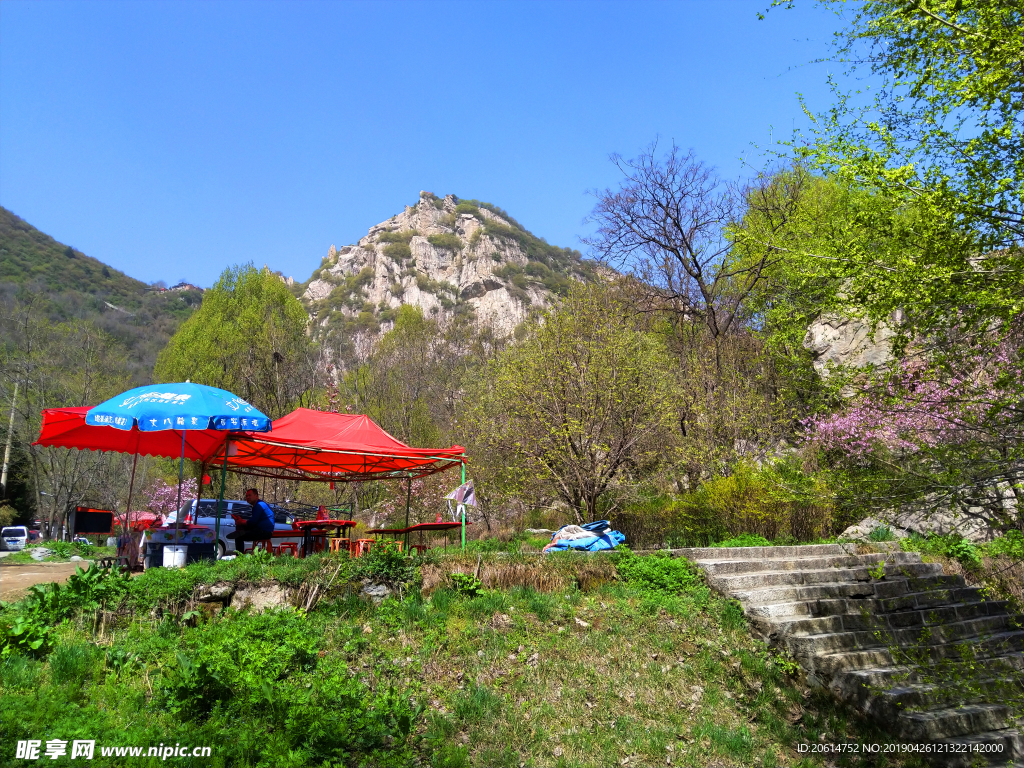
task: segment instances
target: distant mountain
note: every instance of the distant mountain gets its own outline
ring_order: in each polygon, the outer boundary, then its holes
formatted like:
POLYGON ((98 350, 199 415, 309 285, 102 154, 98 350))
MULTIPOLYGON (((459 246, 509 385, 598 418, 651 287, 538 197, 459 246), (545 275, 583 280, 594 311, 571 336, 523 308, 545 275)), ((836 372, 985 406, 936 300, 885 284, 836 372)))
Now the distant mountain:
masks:
POLYGON ((472 314, 479 323, 488 325, 501 334, 508 334, 533 311, 546 305, 552 296, 564 293, 573 280, 595 280, 600 269, 574 249, 556 247, 530 233, 506 212, 488 203, 421 192, 419 201, 385 222, 375 225, 358 243, 337 249, 332 245, 321 265, 307 282, 295 287, 313 318, 314 331, 321 337, 332 333, 377 332, 387 330, 401 304, 420 306, 426 316, 440 319, 453 314, 472 314))
POLYGON ((192 286, 172 291, 147 285, 43 233, 7 209, 0 207, 0 299, 16 298, 34 304, 56 322, 73 318, 88 319, 124 343, 129 352, 134 377, 138 383, 149 383, 157 355, 180 325, 201 302, 202 291, 192 286))

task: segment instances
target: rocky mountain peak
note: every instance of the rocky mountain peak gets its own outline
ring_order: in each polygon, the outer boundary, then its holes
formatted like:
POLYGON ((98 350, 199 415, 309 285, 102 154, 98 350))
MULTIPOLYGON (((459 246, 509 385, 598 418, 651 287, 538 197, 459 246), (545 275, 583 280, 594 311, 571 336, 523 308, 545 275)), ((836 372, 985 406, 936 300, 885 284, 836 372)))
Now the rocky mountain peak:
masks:
POLYGON ((335 330, 386 331, 403 303, 420 307, 425 316, 442 320, 454 314, 468 313, 500 334, 508 334, 532 312, 547 305, 553 296, 567 291, 572 280, 591 280, 597 276, 596 266, 575 250, 553 246, 528 232, 507 213, 493 205, 450 195, 441 198, 424 190, 415 204, 369 230, 356 244, 337 248, 332 244, 320 268, 315 271, 301 295, 316 325, 324 332, 335 330))

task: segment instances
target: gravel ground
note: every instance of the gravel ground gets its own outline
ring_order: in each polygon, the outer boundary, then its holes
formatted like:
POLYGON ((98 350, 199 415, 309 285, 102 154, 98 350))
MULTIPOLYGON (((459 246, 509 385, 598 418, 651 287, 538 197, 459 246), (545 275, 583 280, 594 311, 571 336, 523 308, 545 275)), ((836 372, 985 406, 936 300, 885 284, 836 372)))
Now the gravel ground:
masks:
POLYGON ((64 582, 75 572, 76 565, 86 568, 91 564, 87 561, 80 562, 54 563, 37 563, 21 565, 4 565, 0 562, 0 599, 7 602, 12 602, 18 600, 26 594, 29 587, 37 583, 64 582))

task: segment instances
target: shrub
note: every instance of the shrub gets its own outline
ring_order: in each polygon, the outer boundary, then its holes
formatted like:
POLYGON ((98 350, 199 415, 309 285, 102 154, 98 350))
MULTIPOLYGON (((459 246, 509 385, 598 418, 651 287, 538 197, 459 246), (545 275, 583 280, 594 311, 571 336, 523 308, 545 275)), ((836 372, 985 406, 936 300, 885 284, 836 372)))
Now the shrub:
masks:
POLYGON ((867 537, 869 541, 876 542, 888 542, 896 539, 895 535, 889 526, 881 525, 871 531, 867 537))
POLYGON ((771 546, 771 542, 761 536, 747 533, 744 533, 737 536, 731 537, 710 546, 719 548, 771 546))
POLYGON ((991 556, 1007 555, 1014 559, 1019 560, 1024 559, 1024 533, 1018 530, 1011 530, 1004 537, 999 537, 988 543, 980 547, 984 554, 991 556))
POLYGON ((901 550, 906 551, 918 551, 942 556, 957 560, 966 568, 973 570, 980 568, 982 564, 980 549, 970 541, 956 534, 942 535, 931 534, 926 537, 915 534, 901 541, 901 550))
POLYGON ((460 202, 456 207, 455 212, 457 215, 462 214, 470 214, 482 221, 484 221, 484 217, 477 206, 467 202, 460 202))
POLYGON ((634 586, 647 590, 677 595, 707 589, 702 584, 699 572, 693 564, 682 558, 674 558, 665 553, 659 553, 643 556, 634 555, 628 550, 624 550, 616 563, 617 573, 621 579, 634 586))
POLYGON ((401 551, 396 542, 384 541, 376 544, 359 560, 359 575, 370 580, 394 585, 409 582, 417 578, 416 566, 411 556, 401 551))
POLYGON ((789 537, 798 541, 810 541, 826 537, 834 533, 834 500, 825 476, 805 473, 794 463, 785 461, 759 468, 741 462, 733 466, 731 475, 706 481, 698 490, 683 497, 681 504, 685 530, 695 538, 706 537, 712 541, 743 533, 755 534, 771 541, 789 537))
POLYGON ((458 593, 467 595, 471 597, 476 597, 483 589, 482 583, 479 578, 469 574, 459 573, 452 573, 449 577, 453 586, 458 593))
POLYGON ((449 233, 429 235, 427 239, 430 244, 436 247, 456 251, 460 251, 463 247, 463 242, 457 235, 449 233))
POLYGON ((412 238, 418 234, 417 230, 405 230, 398 232, 383 232, 378 236, 377 241, 384 244, 404 244, 408 245, 412 238))
POLYGON ((383 254, 399 265, 403 262, 412 258, 411 250, 408 244, 403 242, 392 242, 383 248, 383 254))

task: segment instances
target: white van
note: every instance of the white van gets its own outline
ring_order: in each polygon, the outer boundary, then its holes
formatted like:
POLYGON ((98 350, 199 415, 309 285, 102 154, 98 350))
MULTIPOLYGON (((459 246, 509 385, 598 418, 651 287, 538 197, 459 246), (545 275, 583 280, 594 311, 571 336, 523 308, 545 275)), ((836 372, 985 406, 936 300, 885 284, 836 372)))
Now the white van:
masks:
POLYGON ((27 526, 9 526, 3 527, 0 531, 0 548, 7 551, 19 551, 26 548, 29 538, 29 534, 27 526))
MULTIPOLYGON (((236 552, 234 539, 227 539, 228 534, 233 533, 236 527, 232 514, 247 518, 251 515, 252 508, 247 502, 240 500, 224 500, 220 522, 217 556, 219 558, 236 552)), ((184 515, 183 522, 204 526, 216 530, 216 519, 217 499, 202 499, 185 502, 180 510, 184 515)), ((292 531, 293 518, 285 512, 269 504, 275 516, 275 530, 280 531, 292 531)), ((274 538, 273 545, 289 542, 294 542, 301 548, 302 534, 296 531, 296 538, 274 538)), ((165 525, 173 526, 176 521, 176 513, 172 512, 166 518, 165 525)))

